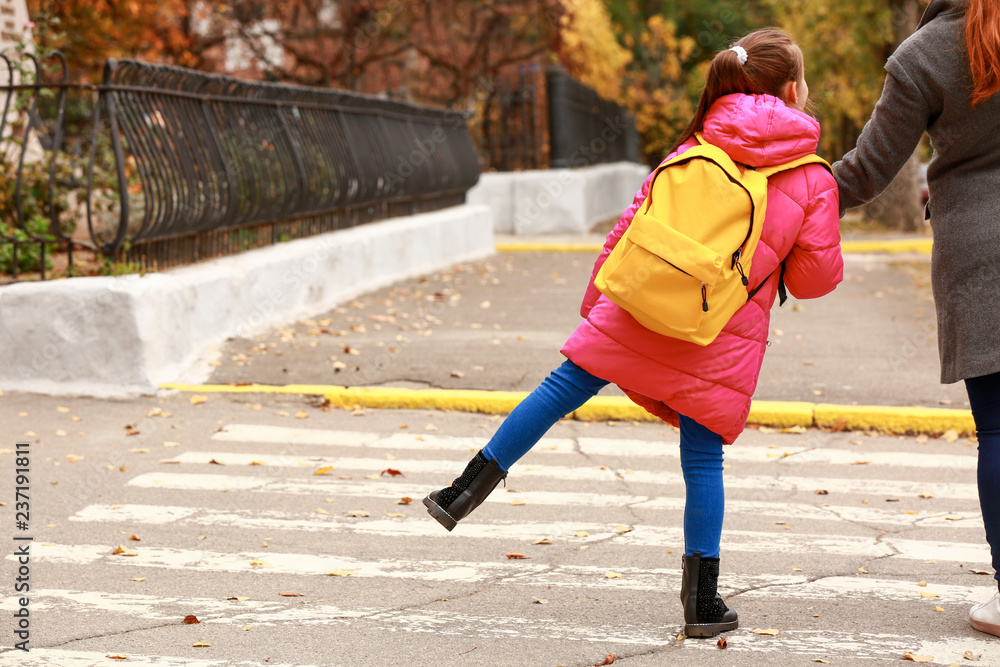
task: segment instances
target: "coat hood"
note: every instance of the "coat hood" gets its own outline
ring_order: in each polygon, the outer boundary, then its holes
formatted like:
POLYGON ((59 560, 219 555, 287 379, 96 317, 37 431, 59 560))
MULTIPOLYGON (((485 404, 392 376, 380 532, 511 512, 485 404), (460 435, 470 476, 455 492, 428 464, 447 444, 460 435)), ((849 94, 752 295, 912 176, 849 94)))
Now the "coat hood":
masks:
POLYGON ((720 98, 712 105, 705 119, 703 134, 705 140, 725 151, 734 161, 753 167, 771 166, 792 161, 816 152, 821 131, 819 122, 807 114, 787 106, 781 99, 768 95, 731 94, 720 98))
POLYGON ((939 14, 957 12, 964 12, 967 7, 967 0, 933 0, 925 10, 917 29, 921 28, 939 15, 939 14))

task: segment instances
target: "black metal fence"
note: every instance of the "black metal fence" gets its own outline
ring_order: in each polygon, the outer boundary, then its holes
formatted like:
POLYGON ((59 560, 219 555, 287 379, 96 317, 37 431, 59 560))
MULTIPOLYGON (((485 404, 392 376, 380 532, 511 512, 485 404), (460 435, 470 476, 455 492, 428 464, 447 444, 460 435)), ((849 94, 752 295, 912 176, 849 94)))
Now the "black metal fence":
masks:
MULTIPOLYGON (((34 84, 5 86, 7 105, 19 94, 32 96, 35 106, 4 143, 19 159, 5 162, 6 175, 17 174, 11 207, 0 206, 7 228, 0 227, 0 272, 5 244, 16 254, 37 245, 43 255, 58 250, 64 275, 75 275, 73 249, 88 248, 131 269, 162 268, 394 216, 442 208, 464 202, 465 192, 479 180, 478 156, 464 115, 351 93, 276 84, 255 83, 178 68, 130 61, 109 61, 100 87, 72 86, 64 72, 59 82, 43 83, 40 71, 34 84), (74 177, 59 179, 55 165, 66 161, 62 151, 66 89, 89 92, 92 124, 84 164, 61 169, 74 177), (47 196, 40 192, 38 208, 49 213, 47 225, 32 224, 21 211, 24 189, 21 178, 34 135, 48 136, 44 160, 51 165, 47 196), (38 122, 37 102, 43 90, 58 91, 48 124, 38 122), (60 202, 59 189, 74 189, 80 204, 74 207, 60 202), (88 234, 69 235, 67 219, 81 220, 88 234)), ((10 273, 13 280, 32 270, 15 260, 10 273)), ((39 277, 46 277, 47 262, 42 261, 39 277)))
POLYGON ((520 67, 516 76, 503 77, 485 102, 483 114, 475 133, 481 156, 488 169, 499 171, 573 167, 621 161, 640 162, 640 140, 633 118, 621 105, 603 99, 593 90, 571 78, 561 67, 520 67))

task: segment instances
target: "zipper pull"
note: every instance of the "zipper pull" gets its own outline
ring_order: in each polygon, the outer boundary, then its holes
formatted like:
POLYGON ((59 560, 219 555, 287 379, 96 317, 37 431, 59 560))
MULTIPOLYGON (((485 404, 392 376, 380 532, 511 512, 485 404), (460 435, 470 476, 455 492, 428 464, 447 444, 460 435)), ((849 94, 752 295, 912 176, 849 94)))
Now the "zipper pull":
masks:
POLYGON ((742 283, 744 286, 748 286, 749 282, 745 274, 742 266, 738 260, 735 265, 738 270, 740 274, 742 279, 742 283))
POLYGON ((703 303, 702 304, 703 312, 708 312, 709 308, 707 301, 707 283, 702 282, 701 288, 702 296, 703 303))

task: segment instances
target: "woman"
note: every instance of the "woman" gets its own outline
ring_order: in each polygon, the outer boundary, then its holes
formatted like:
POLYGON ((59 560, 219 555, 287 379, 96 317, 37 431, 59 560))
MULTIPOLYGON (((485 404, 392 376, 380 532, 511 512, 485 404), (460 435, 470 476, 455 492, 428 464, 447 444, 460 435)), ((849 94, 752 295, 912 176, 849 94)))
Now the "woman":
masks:
MULTIPOLYGON (((930 135, 935 153, 927 173, 934 238, 932 277, 937 316, 943 384, 965 380, 979 437, 978 486, 987 539, 992 549, 994 569, 1000 571, 1000 186, 1000 62, 1000 5, 994 0, 932 0, 915 33, 889 58, 884 91, 855 148, 833 167, 841 193, 841 210, 869 202, 888 186, 914 151, 926 130, 930 135)), ((978 630, 1000 636, 1000 592, 988 602, 972 607, 969 623, 978 630)))

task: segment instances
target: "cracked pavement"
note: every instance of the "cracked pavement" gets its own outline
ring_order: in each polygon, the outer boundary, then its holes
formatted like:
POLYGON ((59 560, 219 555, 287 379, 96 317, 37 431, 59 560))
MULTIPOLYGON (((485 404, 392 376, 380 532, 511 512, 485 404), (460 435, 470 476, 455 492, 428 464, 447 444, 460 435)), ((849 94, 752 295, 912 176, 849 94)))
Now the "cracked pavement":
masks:
MULTIPOLYGON (((964 620, 972 600, 990 595, 989 567, 975 493, 975 447, 967 440, 900 438, 870 434, 749 430, 727 453, 727 517, 723 540, 721 591, 741 615, 741 629, 728 635, 725 652, 711 640, 678 639, 682 621, 679 599, 683 488, 673 428, 655 424, 560 422, 477 512, 449 534, 426 515, 419 498, 459 473, 472 451, 502 423, 489 416, 426 411, 322 410, 309 397, 211 395, 195 406, 187 393, 117 402, 8 394, 0 398, 0 419, 7 442, 33 435, 32 660, 9 650, 0 654, 0 664, 114 664, 108 654, 159 665, 543 665, 577 667, 596 664, 611 652, 624 665, 803 665, 817 658, 837 665, 897 663, 905 651, 934 655, 934 664, 953 664, 966 649, 1000 661, 1000 651, 964 620), (753 629, 778 629, 777 636, 754 634, 753 629), (138 555, 112 555, 119 544, 138 555), (899 460, 896 466, 879 462, 886 453, 899 460), (302 444, 292 432, 315 435, 302 444), (202 622, 183 624, 190 613, 202 622)), ((0 487, 11 488, 9 454, 1 456, 0 487)))

